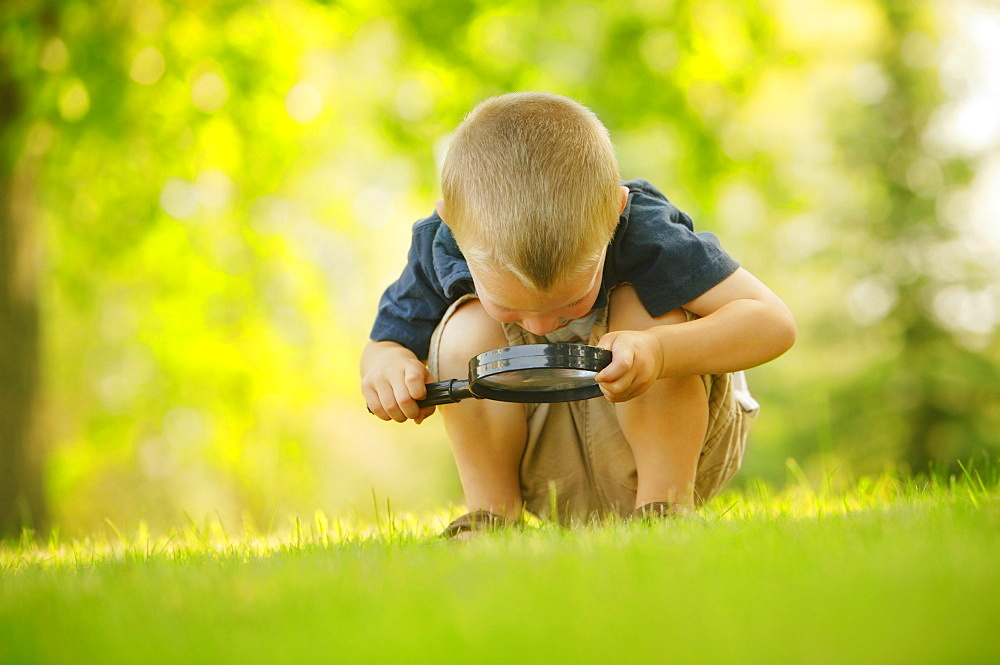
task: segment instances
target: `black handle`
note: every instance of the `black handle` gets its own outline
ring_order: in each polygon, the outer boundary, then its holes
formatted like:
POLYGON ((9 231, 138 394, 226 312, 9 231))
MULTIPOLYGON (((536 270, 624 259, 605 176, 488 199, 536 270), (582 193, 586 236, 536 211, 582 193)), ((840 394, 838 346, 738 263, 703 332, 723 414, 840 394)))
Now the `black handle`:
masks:
POLYGON ((471 392, 468 380, 451 379, 434 383, 426 384, 427 396, 423 399, 417 401, 418 406, 422 407, 453 403, 461 401, 463 399, 471 397, 478 397, 471 392))

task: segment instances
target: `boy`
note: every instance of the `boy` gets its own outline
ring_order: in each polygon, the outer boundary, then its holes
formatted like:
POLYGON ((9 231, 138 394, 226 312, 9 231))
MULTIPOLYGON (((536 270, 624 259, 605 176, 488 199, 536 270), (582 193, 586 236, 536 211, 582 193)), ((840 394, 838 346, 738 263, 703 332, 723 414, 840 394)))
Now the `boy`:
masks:
POLYGON ((736 473, 742 458, 753 398, 740 398, 732 373, 767 362, 785 352, 795 340, 793 316, 777 296, 725 253, 712 233, 693 233, 692 222, 647 181, 622 182, 608 132, 591 111, 571 99, 545 93, 513 93, 486 100, 470 113, 456 131, 442 170, 443 197, 432 216, 415 223, 407 268, 385 293, 361 364, 362 390, 371 411, 382 420, 421 422, 435 411, 417 406, 428 381, 467 376, 469 359, 485 350, 517 344, 562 341, 592 343, 612 351, 613 362, 596 376, 605 398, 535 406, 473 399, 440 407, 470 512, 448 526, 446 536, 495 527, 520 518, 522 509, 563 521, 610 513, 646 518, 690 511, 718 491, 736 473))

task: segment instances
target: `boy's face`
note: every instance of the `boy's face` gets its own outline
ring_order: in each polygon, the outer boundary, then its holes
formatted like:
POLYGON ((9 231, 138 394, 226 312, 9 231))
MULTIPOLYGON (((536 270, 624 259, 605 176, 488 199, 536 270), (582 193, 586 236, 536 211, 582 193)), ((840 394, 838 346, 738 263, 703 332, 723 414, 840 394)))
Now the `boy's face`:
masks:
POLYGON ((492 319, 505 323, 516 323, 529 332, 538 335, 544 335, 557 329, 567 321, 583 317, 591 311, 600 289, 604 261, 602 256, 593 274, 567 281, 545 293, 540 293, 528 288, 512 273, 484 274, 469 265, 481 304, 492 319))

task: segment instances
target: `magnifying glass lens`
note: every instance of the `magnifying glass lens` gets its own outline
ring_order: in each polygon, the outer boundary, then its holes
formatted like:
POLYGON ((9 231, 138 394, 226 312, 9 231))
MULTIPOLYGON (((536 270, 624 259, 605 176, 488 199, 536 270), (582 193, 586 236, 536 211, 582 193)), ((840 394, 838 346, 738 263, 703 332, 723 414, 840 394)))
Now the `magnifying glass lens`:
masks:
POLYGON ((582 369, 542 368, 513 370, 481 378, 478 384, 489 388, 503 390, 513 390, 533 392, 547 392, 569 390, 590 386, 594 384, 597 372, 582 369))

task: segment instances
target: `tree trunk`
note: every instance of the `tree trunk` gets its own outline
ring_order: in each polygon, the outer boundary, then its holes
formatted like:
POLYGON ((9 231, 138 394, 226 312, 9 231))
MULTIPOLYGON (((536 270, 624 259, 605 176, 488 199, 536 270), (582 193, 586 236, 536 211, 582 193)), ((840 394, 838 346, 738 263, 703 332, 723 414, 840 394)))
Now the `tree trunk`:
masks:
POLYGON ((39 319, 37 281, 38 263, 38 236, 34 216, 34 184, 37 161, 29 156, 22 160, 24 129, 22 115, 22 98, 0 51, 0 538, 18 537, 26 527, 39 532, 47 528, 48 517, 44 499, 40 443, 38 439, 39 357, 39 319))

